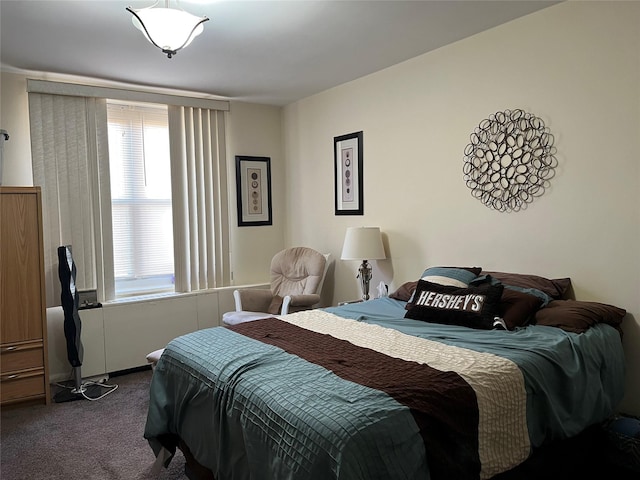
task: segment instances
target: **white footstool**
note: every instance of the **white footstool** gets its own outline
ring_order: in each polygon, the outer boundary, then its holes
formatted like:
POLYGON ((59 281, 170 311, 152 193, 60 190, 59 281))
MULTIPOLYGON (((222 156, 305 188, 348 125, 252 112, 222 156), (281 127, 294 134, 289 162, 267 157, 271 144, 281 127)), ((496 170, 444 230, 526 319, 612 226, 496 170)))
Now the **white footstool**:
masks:
POLYGON ((151 363, 152 369, 156 369, 155 368, 164 350, 164 348, 153 351, 146 356, 147 362, 151 363))

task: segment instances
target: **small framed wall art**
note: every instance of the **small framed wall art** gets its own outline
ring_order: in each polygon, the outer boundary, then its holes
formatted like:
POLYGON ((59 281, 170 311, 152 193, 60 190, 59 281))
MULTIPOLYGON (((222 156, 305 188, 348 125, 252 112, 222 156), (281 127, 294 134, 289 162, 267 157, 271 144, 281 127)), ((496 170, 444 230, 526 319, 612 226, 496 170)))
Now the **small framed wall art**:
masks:
POLYGON ((363 132, 360 131, 340 136, 334 137, 334 163, 335 185, 335 215, 363 215, 363 132))
POLYGON ((236 181, 238 226, 255 226, 272 225, 272 208, 271 185, 270 157, 236 156, 236 181))

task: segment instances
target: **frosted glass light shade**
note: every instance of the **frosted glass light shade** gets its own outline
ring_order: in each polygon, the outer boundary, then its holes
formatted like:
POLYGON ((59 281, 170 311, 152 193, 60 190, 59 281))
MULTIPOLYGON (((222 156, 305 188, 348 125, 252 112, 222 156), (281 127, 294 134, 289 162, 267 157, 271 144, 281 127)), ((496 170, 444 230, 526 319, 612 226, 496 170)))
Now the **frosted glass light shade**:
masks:
POLYGON ((147 8, 135 10, 129 7, 126 9, 133 15, 132 22, 152 44, 159 48, 170 58, 179 50, 190 44, 194 38, 203 32, 203 24, 209 18, 195 16, 185 11, 177 9, 151 6, 147 8))
POLYGON ((385 259, 386 257, 379 227, 349 227, 346 233, 341 258, 343 260, 368 260, 385 259))

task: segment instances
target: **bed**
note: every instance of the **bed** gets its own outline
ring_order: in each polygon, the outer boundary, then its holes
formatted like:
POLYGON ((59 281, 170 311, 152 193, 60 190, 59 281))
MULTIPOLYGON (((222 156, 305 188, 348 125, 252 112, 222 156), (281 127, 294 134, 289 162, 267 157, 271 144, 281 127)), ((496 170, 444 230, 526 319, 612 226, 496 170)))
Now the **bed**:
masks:
POLYGON ((186 454, 188 477, 195 479, 365 479, 489 479, 524 462, 536 448, 556 439, 569 438, 612 415, 623 396, 624 358, 621 343, 621 323, 626 311, 615 306, 566 299, 570 285, 569 279, 552 280, 537 276, 485 272, 478 268, 439 267, 427 269, 418 280, 405 283, 389 297, 197 331, 174 339, 165 349, 152 375, 149 410, 144 434, 160 463, 168 464, 177 447, 186 454))

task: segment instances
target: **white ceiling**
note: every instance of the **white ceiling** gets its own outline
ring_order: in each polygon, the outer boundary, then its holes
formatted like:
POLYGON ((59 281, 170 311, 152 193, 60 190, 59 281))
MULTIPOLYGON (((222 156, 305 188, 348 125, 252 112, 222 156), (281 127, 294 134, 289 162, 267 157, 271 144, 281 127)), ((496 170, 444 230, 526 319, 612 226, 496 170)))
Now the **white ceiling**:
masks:
POLYGON ((363 76, 549 6, 558 1, 503 0, 343 1, 310 1, 181 0, 178 5, 193 14, 209 16, 204 31, 192 44, 169 59, 147 41, 133 25, 127 7, 140 8, 152 5, 154 1, 84 0, 0 0, 0 61, 5 71, 48 72, 202 93, 250 102, 283 105, 363 76))

